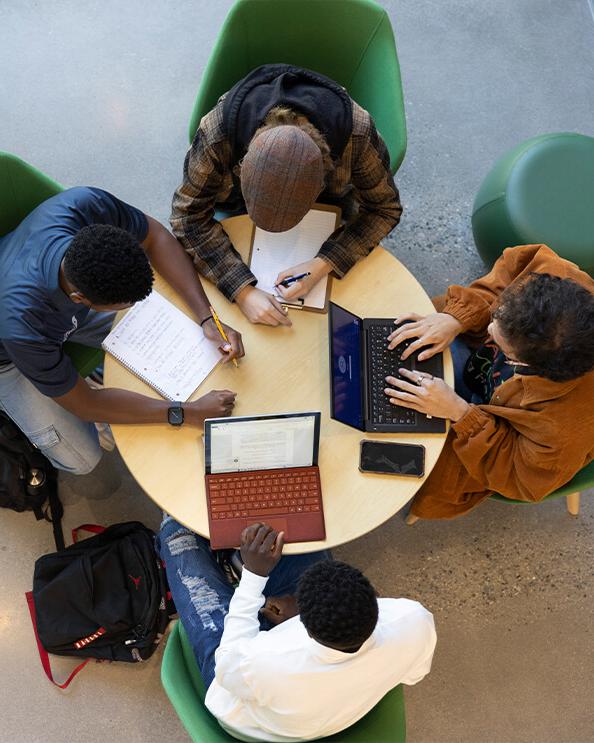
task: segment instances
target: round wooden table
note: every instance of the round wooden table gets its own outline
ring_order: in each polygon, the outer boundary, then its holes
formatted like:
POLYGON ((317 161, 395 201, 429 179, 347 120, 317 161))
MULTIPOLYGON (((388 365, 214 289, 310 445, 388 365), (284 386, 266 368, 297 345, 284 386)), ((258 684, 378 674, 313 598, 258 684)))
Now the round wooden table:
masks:
MULTIPOLYGON (((236 369, 232 364, 219 365, 191 397, 195 399, 211 389, 229 389, 238 392, 234 414, 249 415, 320 410, 322 414, 319 457, 326 528, 326 541, 288 544, 284 553, 302 553, 338 545, 364 535, 394 515, 414 496, 424 479, 360 473, 359 468, 359 443, 363 438, 398 441, 425 445, 425 477, 430 473, 444 445, 446 434, 376 434, 361 432, 329 418, 329 359, 327 314, 290 309, 291 328, 249 324, 237 306, 229 302, 208 282, 205 290, 221 319, 242 333, 246 354, 236 369)), ((183 524, 204 536, 209 535, 204 479, 204 448, 201 430, 188 425, 176 430, 167 423, 145 425, 112 425, 113 433, 122 457, 138 483, 157 504, 183 524)), ((332 280, 331 300, 362 317, 393 317, 406 311, 428 314, 434 310, 429 297, 411 273, 396 259, 381 247, 377 247, 368 257, 358 263, 343 280, 332 280)), ((105 363, 105 384, 157 397, 156 393, 108 354, 105 363)), ((246 260, 249 251, 252 224, 247 216, 226 219, 224 226, 234 245, 246 260)), ((189 314, 188 308, 161 278, 157 277, 155 288, 189 314)), ((444 356, 446 381, 453 386, 453 369, 449 350, 444 356)))

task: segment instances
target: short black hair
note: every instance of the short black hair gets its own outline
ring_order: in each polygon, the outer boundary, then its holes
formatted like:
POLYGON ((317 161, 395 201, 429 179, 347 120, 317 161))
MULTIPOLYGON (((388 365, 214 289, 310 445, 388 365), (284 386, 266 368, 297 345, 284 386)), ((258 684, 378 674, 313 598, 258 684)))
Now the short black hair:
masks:
POLYGON ((324 645, 341 649, 357 650, 371 635, 376 625, 378 617, 378 605, 376 593, 370 582, 358 569, 343 562, 332 560, 321 560, 308 568, 301 576, 297 587, 296 598, 301 620, 310 636, 324 645))
POLYGON ((509 342, 516 356, 516 360, 526 363, 534 373, 554 381, 562 382, 577 378, 594 369, 594 294, 573 280, 544 273, 530 273, 526 279, 512 284, 501 294, 498 306, 493 315, 498 322, 503 335, 509 342))
POLYGON ((94 304, 103 305, 111 305, 137 302, 147 297, 151 290, 154 278, 147 255, 134 236, 125 230, 111 225, 97 224, 84 227, 75 235, 66 251, 64 258, 64 272, 67 280, 89 300, 94 304))

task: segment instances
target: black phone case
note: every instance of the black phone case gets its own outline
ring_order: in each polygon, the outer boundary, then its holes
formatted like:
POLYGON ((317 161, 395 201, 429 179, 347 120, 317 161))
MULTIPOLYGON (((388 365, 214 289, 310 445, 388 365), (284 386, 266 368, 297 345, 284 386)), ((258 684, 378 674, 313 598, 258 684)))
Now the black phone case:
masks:
MULTIPOLYGON (((373 474, 392 475, 420 478, 424 476, 425 460, 425 446, 414 444, 404 444, 396 442, 385 442, 373 440, 361 440, 359 469, 361 472, 373 474), (378 469, 364 468, 362 465, 365 445, 369 445, 381 449, 389 449, 394 448, 402 450, 404 448, 416 451, 415 453, 421 452, 421 472, 416 471, 416 467, 414 467, 415 472, 403 471, 410 463, 406 463, 402 468, 395 462, 388 457, 388 453, 384 454, 386 463, 395 465, 394 471, 389 471, 378 469)), ((412 455, 411 462, 416 463, 416 457, 412 455)))

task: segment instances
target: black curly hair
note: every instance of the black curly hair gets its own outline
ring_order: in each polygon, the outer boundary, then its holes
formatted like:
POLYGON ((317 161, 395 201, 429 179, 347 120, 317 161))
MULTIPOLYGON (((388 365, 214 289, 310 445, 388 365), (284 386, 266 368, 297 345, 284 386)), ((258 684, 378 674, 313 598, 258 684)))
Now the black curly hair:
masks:
POLYGON ((312 565, 302 574, 297 587, 296 598, 301 620, 310 636, 321 644, 354 653, 371 635, 376 625, 378 617, 378 605, 376 593, 370 582, 358 569, 340 561, 322 560, 312 565))
POLYGON ((136 239, 126 230, 110 225, 96 224, 82 228, 72 240, 65 253, 64 260, 64 273, 67 280, 93 304, 100 305, 113 305, 131 303, 144 299, 151 291, 154 277, 146 254, 136 239))
POLYGON ((543 273, 531 273, 525 280, 511 284, 500 296, 498 307, 492 317, 497 320, 502 333, 513 349, 518 361, 524 362, 537 374, 551 380, 561 382, 575 379, 594 369, 594 295, 575 281, 543 273))

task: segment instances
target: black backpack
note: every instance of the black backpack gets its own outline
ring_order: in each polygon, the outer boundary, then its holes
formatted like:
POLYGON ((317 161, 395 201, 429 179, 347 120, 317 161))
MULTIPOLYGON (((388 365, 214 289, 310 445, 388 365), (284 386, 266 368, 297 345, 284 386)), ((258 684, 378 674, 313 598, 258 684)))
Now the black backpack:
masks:
POLYGON ((9 508, 18 512, 32 510, 38 520, 45 519, 52 522, 54 537, 57 549, 64 549, 64 542, 61 524, 63 508, 58 496, 57 481, 57 471, 48 460, 27 438, 8 416, 0 410, 0 507, 9 508))
MULTIPOLYGON (((42 662, 47 675, 54 682, 46 653, 113 661, 140 662, 150 657, 155 650, 174 611, 167 585, 164 567, 154 547, 154 533, 139 522, 129 522, 111 526, 93 536, 56 553, 43 556, 35 562, 33 589, 27 596, 42 662)), ((88 660, 73 671, 66 683, 57 685, 64 688, 88 660)), ((98 531, 103 528, 86 525, 78 528, 98 531)))

